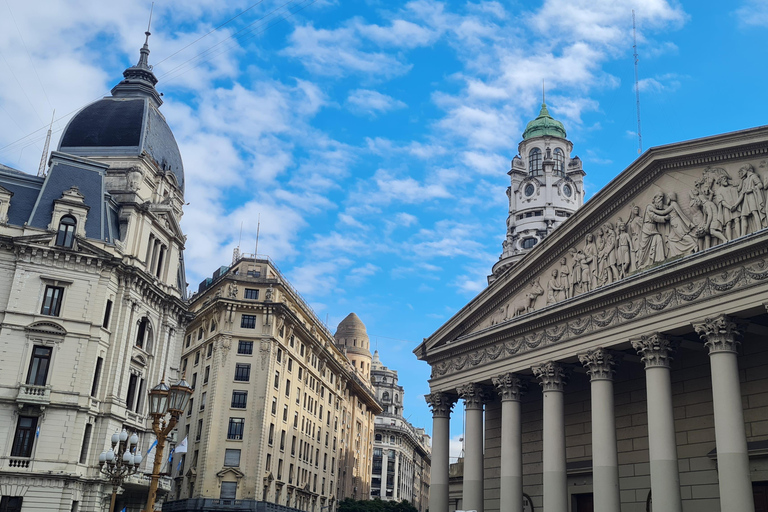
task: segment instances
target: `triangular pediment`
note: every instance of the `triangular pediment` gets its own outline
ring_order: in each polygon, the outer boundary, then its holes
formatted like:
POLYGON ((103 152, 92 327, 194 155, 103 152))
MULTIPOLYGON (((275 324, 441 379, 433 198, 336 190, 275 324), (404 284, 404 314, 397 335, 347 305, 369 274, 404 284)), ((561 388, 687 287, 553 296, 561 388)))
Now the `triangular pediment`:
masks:
POLYGON ((629 166, 515 265, 501 275, 418 347, 414 351, 419 359, 426 359, 443 348, 459 346, 463 340, 485 332, 494 332, 525 321, 568 302, 584 301, 619 283, 626 282, 654 269, 726 244, 736 244, 747 235, 768 229, 768 212, 764 189, 768 184, 768 126, 669 145, 650 149, 629 166))
POLYGON ((233 475, 238 479, 243 477, 244 473, 238 469, 234 467, 226 467, 215 474, 220 478, 224 478, 228 475, 233 475))

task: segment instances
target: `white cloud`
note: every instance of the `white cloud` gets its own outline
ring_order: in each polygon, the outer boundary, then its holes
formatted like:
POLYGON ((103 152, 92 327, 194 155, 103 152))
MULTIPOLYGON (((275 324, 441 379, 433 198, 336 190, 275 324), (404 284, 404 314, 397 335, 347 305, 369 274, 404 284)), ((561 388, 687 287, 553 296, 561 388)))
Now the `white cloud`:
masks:
POLYGON ((355 112, 373 115, 407 107, 405 103, 392 97, 374 90, 366 89, 357 89, 350 92, 347 102, 353 112, 355 112))
POLYGON ((744 0, 739 8, 734 12, 740 24, 745 26, 762 27, 768 27, 768 1, 764 0, 744 0))

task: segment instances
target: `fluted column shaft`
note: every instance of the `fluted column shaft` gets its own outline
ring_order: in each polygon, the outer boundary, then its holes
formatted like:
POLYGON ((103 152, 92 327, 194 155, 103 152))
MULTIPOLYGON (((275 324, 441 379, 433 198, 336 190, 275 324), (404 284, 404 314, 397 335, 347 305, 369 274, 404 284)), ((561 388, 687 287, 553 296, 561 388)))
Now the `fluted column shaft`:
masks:
MULTIPOLYGON (((454 401, 453 397, 444 393, 433 393, 425 396, 426 401, 432 409, 433 415, 432 455, 431 476, 429 499, 429 509, 433 512, 449 512, 449 463, 450 441, 450 416, 454 401)), ((385 484, 386 469, 384 467, 382 480, 385 484)))
POLYGON ((616 432, 615 422, 613 378, 613 368, 617 362, 613 354, 601 347, 579 355, 579 360, 587 369, 591 382, 592 444, 594 512, 619 512, 621 503, 620 497, 616 432))
POLYGON ((645 365, 647 400, 651 486, 654 511, 659 512, 682 512, 682 508, 672 400, 670 363, 671 355, 675 348, 669 340, 660 334, 654 334, 649 336, 644 336, 639 340, 632 340, 632 346, 640 354, 645 365))
POLYGON ((550 362, 533 368, 533 372, 541 384, 543 393, 543 512, 564 512, 568 510, 565 441, 564 408, 564 388, 567 377, 566 369, 558 363, 550 362))
POLYGON ((501 422, 501 457, 500 480, 500 512, 523 512, 522 453, 522 445, 521 406, 520 399, 523 388, 521 380, 512 373, 508 373, 492 379, 502 401, 501 422))
POLYGON ((693 325, 709 349, 711 367, 716 443, 718 475, 721 510, 732 512, 754 512, 754 505, 748 455, 738 369, 737 350, 739 333, 735 322, 724 314, 717 317, 705 319, 704 323, 693 325))
POLYGON ((483 443, 484 439, 483 428, 483 407, 485 399, 485 393, 481 386, 474 384, 468 384, 457 389, 459 395, 465 402, 466 415, 464 469, 463 480, 463 509, 468 510, 475 510, 479 512, 484 512, 484 468, 483 443))

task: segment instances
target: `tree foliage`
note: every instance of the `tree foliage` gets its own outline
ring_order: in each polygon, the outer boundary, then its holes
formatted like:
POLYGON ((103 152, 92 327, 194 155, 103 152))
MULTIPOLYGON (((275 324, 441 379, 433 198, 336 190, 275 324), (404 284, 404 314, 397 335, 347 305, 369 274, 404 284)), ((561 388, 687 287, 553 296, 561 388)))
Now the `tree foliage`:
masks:
POLYGON ((347 498, 339 503, 338 508, 338 512, 419 512, 411 503, 406 500, 400 502, 390 501, 384 501, 378 498, 371 500, 355 500, 347 498))

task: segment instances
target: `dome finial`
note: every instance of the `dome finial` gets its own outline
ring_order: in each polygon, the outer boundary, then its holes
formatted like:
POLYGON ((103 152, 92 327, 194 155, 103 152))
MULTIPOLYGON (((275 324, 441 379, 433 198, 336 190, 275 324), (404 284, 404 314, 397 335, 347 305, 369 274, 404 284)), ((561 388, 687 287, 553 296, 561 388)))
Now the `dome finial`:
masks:
POLYGON ((138 68, 146 69, 151 71, 151 66, 149 66, 148 61, 148 56, 150 52, 148 45, 148 39, 151 34, 150 30, 151 26, 151 20, 153 11, 154 1, 151 6, 148 24, 147 30, 145 33, 145 42, 143 46, 140 51, 140 59, 136 66, 138 68))
POLYGON ((545 84, 543 79, 542 82, 542 105, 544 105, 546 104, 545 97, 545 84))

